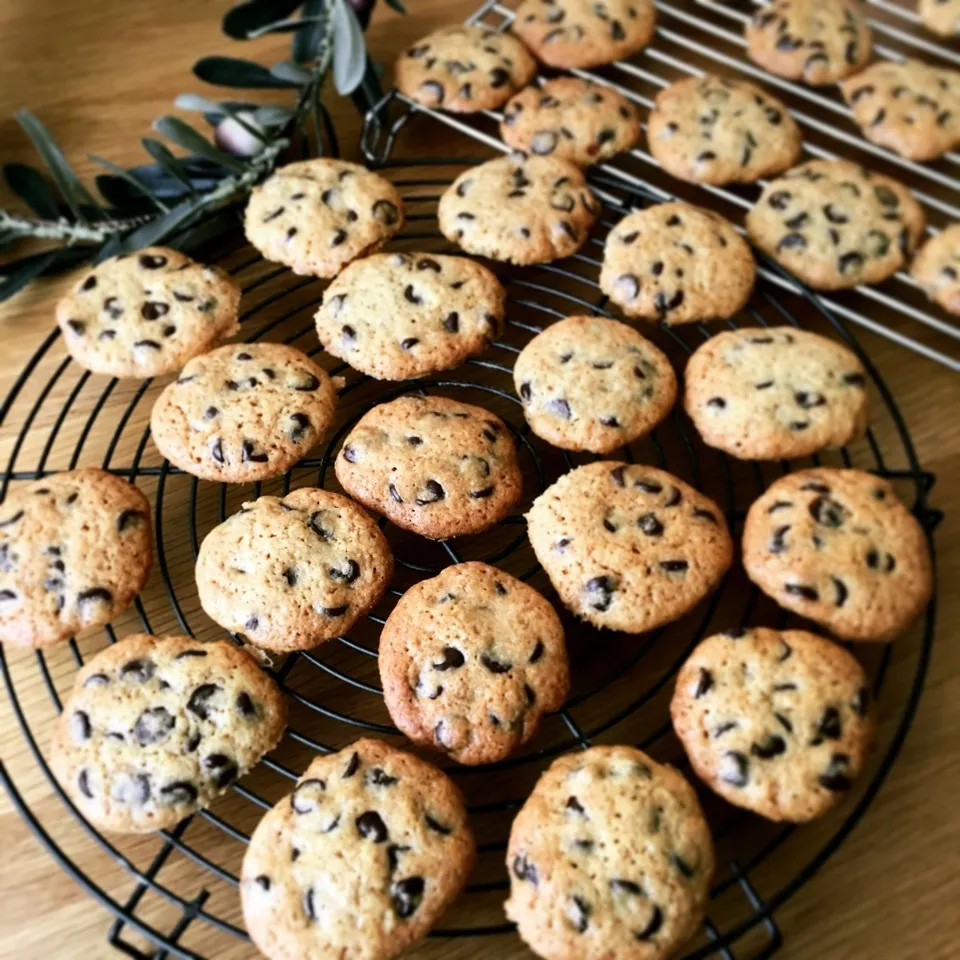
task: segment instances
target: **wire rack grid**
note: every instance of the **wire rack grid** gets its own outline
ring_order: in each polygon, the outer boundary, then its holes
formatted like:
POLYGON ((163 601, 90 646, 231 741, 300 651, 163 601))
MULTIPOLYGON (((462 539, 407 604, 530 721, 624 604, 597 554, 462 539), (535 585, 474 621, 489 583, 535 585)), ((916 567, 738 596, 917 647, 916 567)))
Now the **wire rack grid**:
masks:
MULTIPOLYGON (((653 43, 633 57, 593 71, 575 69, 569 72, 615 89, 641 107, 643 113, 652 107, 656 93, 678 78, 717 73, 762 84, 785 102, 802 129, 804 159, 842 157, 903 180, 927 209, 930 236, 960 217, 960 153, 953 151, 934 163, 920 164, 865 140, 835 88, 813 88, 772 75, 746 59, 743 27, 764 0, 656 0, 658 23, 653 43)), ((960 372, 960 326, 929 301, 906 270, 902 270, 882 286, 859 286, 854 290, 821 298, 836 315, 960 372)), ((755 188, 686 185, 665 175, 643 144, 610 162, 598 164, 595 169, 633 185, 643 185, 663 199, 686 199, 710 205, 738 225, 759 191, 755 188)), ((886 0, 866 0, 876 56, 894 61, 919 56, 941 67, 960 67, 960 53, 923 35, 918 14, 886 0)), ((490 110, 471 120, 418 105, 400 93, 392 94, 413 111, 427 114, 496 150, 507 151, 497 132, 502 111, 490 110)), ((501 31, 509 29, 517 6, 488 0, 468 20, 501 31)), ((795 280, 780 273, 767 272, 767 279, 787 290, 796 290, 795 280)), ((380 147, 368 151, 374 160, 380 147)))

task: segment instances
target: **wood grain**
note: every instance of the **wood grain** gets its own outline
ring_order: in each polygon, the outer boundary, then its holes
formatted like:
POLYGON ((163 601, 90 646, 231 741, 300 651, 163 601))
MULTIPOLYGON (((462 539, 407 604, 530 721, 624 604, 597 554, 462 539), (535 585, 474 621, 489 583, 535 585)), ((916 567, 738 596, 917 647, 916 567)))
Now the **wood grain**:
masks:
MULTIPOLYGON (((956 957, 960 940, 959 812, 955 798, 960 789, 956 744, 960 739, 960 644, 955 642, 960 611, 960 383, 946 370, 866 333, 859 338, 898 399, 923 465, 939 477, 931 501, 947 515, 936 536, 940 587, 939 629, 925 694, 901 756, 867 816, 828 865, 776 915, 785 937, 784 958, 922 957, 931 960, 956 957)), ((14 110, 26 104, 45 121, 82 172, 93 170, 82 158, 92 152, 127 166, 143 160, 137 138, 149 134, 151 119, 169 111, 175 94, 203 87, 189 72, 194 59, 209 53, 238 54, 238 46, 219 34, 219 16, 228 5, 197 0, 101 0, 97 3, 0 0, 0 131, 4 161, 33 161, 29 147, 11 117, 14 110)), ((115 955, 104 940, 112 918, 74 883, 38 844, 5 797, 0 799, 0 829, 4 845, 0 884, 0 957, 96 958, 115 955)), ((0 753, 21 794, 70 858, 115 896, 126 897, 132 888, 128 874, 74 825, 38 770, 5 697, 0 700, 0 753)), ((2 309, 3 354, 0 358, 0 394, 4 394, 52 325, 52 307, 64 281, 40 282, 2 309)), ((369 36, 375 56, 387 63, 401 46, 441 22, 461 19, 474 5, 473 0, 407 0, 411 15, 402 19, 381 5, 369 36)), ((514 935, 482 940, 435 940, 412 955, 427 958, 530 957, 514 935)), ((52 711, 31 657, 10 655, 14 675, 34 677, 18 687, 24 706, 43 733, 52 711)), ((233 939, 196 924, 187 938, 191 948, 223 958, 251 957, 254 951, 233 939)), ((191 897, 202 887, 197 869, 175 857, 163 877, 191 897)), ((360 121, 349 103, 334 107, 343 143, 354 144, 360 121)), ((785 861, 777 861, 757 879, 764 889, 776 889, 800 854, 795 849, 785 861)), ((165 930, 178 920, 175 912, 146 897, 143 916, 165 930)), ((250 46, 250 55, 267 62, 282 58, 286 41, 266 39, 250 46)), ((121 845, 128 857, 143 865, 159 846, 155 837, 121 845)), ((176 629, 160 593, 151 606, 157 630, 176 629)), ((69 660, 52 658, 55 685, 63 692, 73 671, 69 660)), ((5 463, 19 424, 10 423, 0 431, 0 455, 5 463)), ((239 921, 228 893, 218 889, 219 902, 206 905, 239 921)), ((201 829, 194 841, 216 852, 216 831, 201 829)), ((136 386, 121 385, 111 400, 120 409, 136 386)), ((894 688, 884 725, 887 736, 900 699, 894 688)), ((83 424, 71 417, 64 427, 64 448, 83 424)), ((431 127, 431 149, 445 149, 445 133, 431 127)), ((185 491, 171 488, 170 497, 179 501, 185 491)), ((95 433, 113 425, 104 417, 95 433)))

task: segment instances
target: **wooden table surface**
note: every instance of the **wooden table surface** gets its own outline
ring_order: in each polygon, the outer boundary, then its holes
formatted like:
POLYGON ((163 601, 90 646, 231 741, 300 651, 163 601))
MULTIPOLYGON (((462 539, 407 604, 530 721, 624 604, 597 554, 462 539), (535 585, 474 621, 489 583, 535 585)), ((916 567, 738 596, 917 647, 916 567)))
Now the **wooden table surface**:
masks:
MULTIPOLYGON (((878 337, 861 334, 861 341, 898 399, 923 465, 939 477, 931 502, 947 514, 936 535, 940 597, 938 638, 922 703, 900 759, 867 816, 828 865, 776 915, 786 940, 781 957, 832 960, 857 957, 946 958, 960 956, 960 810, 956 798, 960 790, 960 645, 956 637, 960 614, 960 385, 955 375, 878 337)), ((204 54, 246 55, 218 32, 219 17, 227 4, 191 0, 100 0, 96 3, 0 0, 0 125, 3 161, 34 160, 11 115, 25 104, 45 121, 81 172, 92 172, 86 154, 99 154, 127 167, 143 160, 139 140, 178 93, 202 88, 189 74, 193 60, 204 54)), ((45 853, 4 797, 0 795, 0 834, 3 844, 0 884, 0 957, 96 958, 114 955, 104 940, 111 919, 45 853)), ((7 391, 17 373, 52 326, 52 307, 63 281, 38 283, 0 311, 0 395, 7 391)), ((441 22, 461 19, 474 5, 473 0, 406 0, 411 13, 403 19, 381 5, 368 38, 374 54, 384 63, 402 46, 441 22)), ((27 801, 41 814, 57 820, 58 803, 36 773, 5 698, 0 696, 0 752, 27 801)), ((424 957, 530 957, 514 936, 478 941, 435 941, 415 954, 424 957)), ((73 831, 62 837, 66 851, 105 883, 128 892, 130 884, 103 859, 87 859, 85 842, 73 831)), ((334 108, 344 144, 353 145, 360 121, 348 103, 334 108)), ((267 64, 282 57, 286 40, 265 39, 248 50, 267 64)), ((216 956, 252 957, 253 951, 230 940, 216 956)), ((9 423, 0 434, 4 458, 18 425, 9 423)))

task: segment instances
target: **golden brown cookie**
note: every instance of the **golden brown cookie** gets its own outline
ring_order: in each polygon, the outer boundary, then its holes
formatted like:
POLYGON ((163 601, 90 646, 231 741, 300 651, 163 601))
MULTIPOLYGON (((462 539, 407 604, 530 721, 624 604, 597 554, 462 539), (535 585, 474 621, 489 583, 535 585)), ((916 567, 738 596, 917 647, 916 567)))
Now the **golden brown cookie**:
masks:
POLYGON ((960 315, 960 224, 952 224, 933 237, 927 240, 918 252, 911 266, 911 276, 925 291, 930 298, 945 310, 955 315, 960 315))
POLYGON ((425 935, 462 890, 475 860, 475 844, 460 791, 444 773, 420 759, 375 740, 361 739, 335 754, 315 758, 291 792, 266 813, 254 832, 243 860, 240 891, 245 926, 258 949, 271 960, 338 958, 354 960, 389 960, 425 935))
POLYGON ((400 527, 433 539, 483 532, 502 520, 518 502, 523 487, 513 439, 503 422, 488 410, 442 397, 409 395, 377 406, 362 417, 346 438, 335 463, 336 477, 349 495, 400 527))
POLYGON ((558 77, 547 81, 541 87, 530 86, 512 98, 506 105, 500 127, 501 138, 510 148, 537 155, 560 157, 583 167, 606 160, 634 146, 640 137, 641 125, 639 113, 629 100, 614 89, 575 77, 558 77))
POLYGON ((534 735, 543 714, 560 709, 569 689, 569 670, 561 622, 549 602, 529 585, 486 563, 470 562, 449 566, 437 576, 420 582, 406 592, 388 618, 380 638, 378 662, 387 710, 397 727, 416 744, 441 750, 462 764, 491 763, 506 757, 534 735))
POLYGON ((944 37, 954 37, 960 34, 960 0, 919 0, 917 10, 921 17, 925 27, 932 32, 944 37))
POLYGON ((438 208, 439 227, 444 236, 469 253, 522 265, 552 261, 575 253, 584 243, 599 212, 599 205, 588 187, 580 169, 565 159, 513 154, 466 169, 442 195, 438 208))
POLYGON ((717 586, 732 562, 733 546, 724 517, 713 501, 663 470, 611 461, 596 461, 565 474, 536 499, 527 515, 528 535, 536 555, 564 604, 576 615, 598 626, 638 634, 672 621, 688 612, 717 586))
POLYGON ((801 136, 798 126, 782 103, 761 88, 751 83, 713 75, 680 79, 659 92, 649 115, 647 137, 651 154, 669 174, 685 181, 718 185, 753 182, 789 168, 798 159, 801 148, 801 136))
POLYGON ((52 766, 59 781, 86 818, 104 830, 126 833, 143 833, 170 827, 205 807, 278 743, 286 723, 286 704, 278 687, 249 654, 225 641, 202 643, 188 637, 163 637, 136 633, 101 651, 81 668, 60 716, 53 739, 52 766))
POLYGON ((777 179, 768 182, 754 207, 747 213, 746 228, 753 243, 815 289, 833 290, 881 282, 905 265, 922 236, 925 219, 922 208, 907 188, 892 178, 877 174, 847 161, 814 160, 798 166, 777 179))
POLYGON ((149 378, 177 371, 190 359, 212 348, 217 342, 236 333, 240 288, 221 268, 199 264, 177 251, 162 247, 149 247, 135 253, 112 257, 86 271, 57 305, 56 315, 68 352, 82 367, 96 373, 123 378, 149 378))
POLYGON ((645 435, 666 417, 674 403, 677 389, 676 377, 667 356, 627 324, 600 317, 575 316, 558 321, 533 338, 519 354, 514 364, 514 384, 523 404, 525 417, 536 435, 563 449, 609 453, 645 435))
POLYGON ((544 64, 561 69, 588 68, 624 59, 649 44, 654 34, 655 8, 651 0, 524 0, 517 9, 511 28, 544 64))
POLYGON ((420 39, 401 54, 395 65, 395 81, 400 92, 426 107, 438 107, 452 112, 469 113, 497 108, 532 79, 536 71, 536 62, 525 47, 515 37, 477 25, 459 25, 442 28, 420 39))
POLYGON ((276 169, 262 184, 253 188, 246 210, 244 226, 247 239, 269 260, 287 265, 297 274, 332 278, 352 260, 376 251, 403 227, 404 215, 400 196, 391 183, 358 164, 333 159, 319 158, 295 162, 276 169))
POLYGON ((865 641, 889 641, 906 628, 925 609, 932 591, 932 569, 926 537, 917 520, 897 498, 890 482, 861 471, 818 467, 789 474, 774 482, 749 508, 743 536, 743 564, 749 578, 780 605, 825 626, 840 638, 865 641))
POLYGON ((546 960, 667 960, 696 932, 703 918, 715 861, 710 832, 693 789, 679 773, 629 746, 603 746, 557 758, 538 782, 512 825, 507 855, 511 891, 504 910, 531 949, 546 960))
POLYGON ((605 245, 599 286, 627 316, 659 321, 672 325, 733 316, 748 303, 755 282, 756 266, 748 245, 729 222, 711 211, 680 202, 660 203, 629 214, 610 230, 605 245))
POLYGON ((324 436, 335 414, 336 389, 326 372, 301 351, 279 343, 243 343, 226 345, 190 362, 154 403, 151 419, 151 434, 160 453, 177 467, 197 477, 215 482, 246 483, 284 474, 324 436))
POLYGON ((0 506, 0 642, 15 647, 50 647, 83 630, 102 626, 127 609, 146 583, 153 559, 149 502, 137 488, 125 480, 93 467, 58 473, 16 488, 0 506))

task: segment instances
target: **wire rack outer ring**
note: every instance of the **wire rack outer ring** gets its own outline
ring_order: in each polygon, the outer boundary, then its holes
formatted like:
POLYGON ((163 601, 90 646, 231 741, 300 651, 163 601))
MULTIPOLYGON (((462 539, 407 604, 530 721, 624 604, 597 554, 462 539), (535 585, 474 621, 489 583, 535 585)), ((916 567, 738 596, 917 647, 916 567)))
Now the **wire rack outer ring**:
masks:
MULTIPOLYGON (((200 919, 234 935, 245 936, 243 931, 204 909, 207 890, 190 899, 164 887, 157 877, 175 851, 211 867, 183 838, 189 820, 164 835, 164 842, 153 862, 145 870, 137 867, 81 817, 51 777, 51 784, 64 804, 93 839, 119 861, 137 882, 131 895, 122 903, 110 895, 63 852, 22 798, 8 772, 0 764, 0 776, 17 810, 63 868, 117 918, 110 933, 110 943, 136 959, 148 956, 123 938, 123 929, 128 926, 149 938, 159 949, 157 957, 169 955, 199 960, 201 955, 177 943, 189 924, 200 919), (180 918, 170 931, 161 932, 137 915, 137 906, 148 891, 159 892, 181 911, 180 918)), ((840 846, 872 802, 893 765, 912 722, 921 695, 933 640, 934 604, 927 610, 910 690, 889 746, 870 783, 829 840, 775 893, 762 899, 750 879, 750 873, 791 835, 788 828, 747 863, 730 859, 730 877, 716 886, 714 893, 738 886, 751 909, 742 921, 722 931, 707 922, 706 933, 709 943, 687 955, 689 960, 715 955, 733 959, 733 946, 746 934, 762 924, 767 932, 766 944, 755 958, 772 956, 783 940, 773 920, 774 912, 802 887, 840 846)), ((898 433, 907 462, 907 470, 888 469, 874 444, 878 473, 911 480, 916 490, 916 511, 930 532, 940 516, 926 506, 926 495, 934 479, 920 468, 908 433, 889 390, 844 326, 808 291, 805 299, 861 357, 882 397, 898 433)), ((0 649, 0 665, 13 711, 37 762, 50 778, 50 774, 22 707, 8 662, 0 649)), ((47 337, 22 373, 0 411, 0 426, 59 336, 57 331, 47 337)), ((19 471, 14 468, 25 434, 31 427, 32 414, 23 423, 7 468, 0 478, 0 493, 4 493, 11 481, 43 475, 46 453, 37 471, 19 471)), ((167 464, 152 470, 141 465, 148 435, 143 433, 131 468, 113 468, 131 478, 152 473, 163 483, 173 472, 167 464)), ((112 380, 98 402, 72 456, 75 464, 94 418, 100 413, 117 382, 112 380)), ((501 933, 511 929, 509 925, 496 925, 485 928, 444 930, 443 936, 464 936, 501 933)), ((159 558, 171 602, 186 629, 190 629, 178 608, 175 591, 161 553, 159 558)), ((584 744, 585 736, 567 713, 562 716, 573 735, 566 748, 584 744)), ((656 200, 635 189, 624 202, 625 207, 656 200)), ((144 383, 121 418, 116 435, 123 429, 132 407, 148 388, 144 383)), ((310 462, 322 476, 329 461, 330 446, 319 460, 310 462)), ((53 382, 68 366, 68 360, 59 365, 53 379, 40 391, 39 406, 53 382)), ((70 397, 75 398, 89 377, 82 374, 70 397)), ((412 165, 453 163, 458 161, 432 158, 412 165)), ((230 834, 230 825, 209 814, 208 818, 230 834)), ((479 364, 509 372, 509 368, 479 360, 479 364)), ((604 312, 602 298, 593 305, 597 312, 604 312)), ((711 609, 698 630, 698 637, 704 631, 711 609)), ((254 339, 273 327, 272 322, 254 335, 254 339)), ((72 398, 61 411, 61 420, 66 417, 72 398)), ((392 103, 389 96, 380 107, 387 111, 392 103)), ((691 449, 694 471, 701 469, 691 449)), ((243 788, 236 788, 245 797, 255 796, 243 788)), ((56 694, 47 676, 48 685, 57 705, 56 694)), ((878 673, 878 683, 882 681, 885 664, 878 673)), ((162 528, 158 532, 158 549, 162 543, 162 528)), ((407 181, 413 185, 438 181, 407 181)), ((602 190, 616 186, 601 182, 602 190)), ((461 381, 440 381, 459 386, 461 381)), ((404 165, 391 164, 402 172, 404 165)), ((550 755, 545 753, 521 761, 550 755)), ((270 761, 271 770, 279 766, 270 761)))

